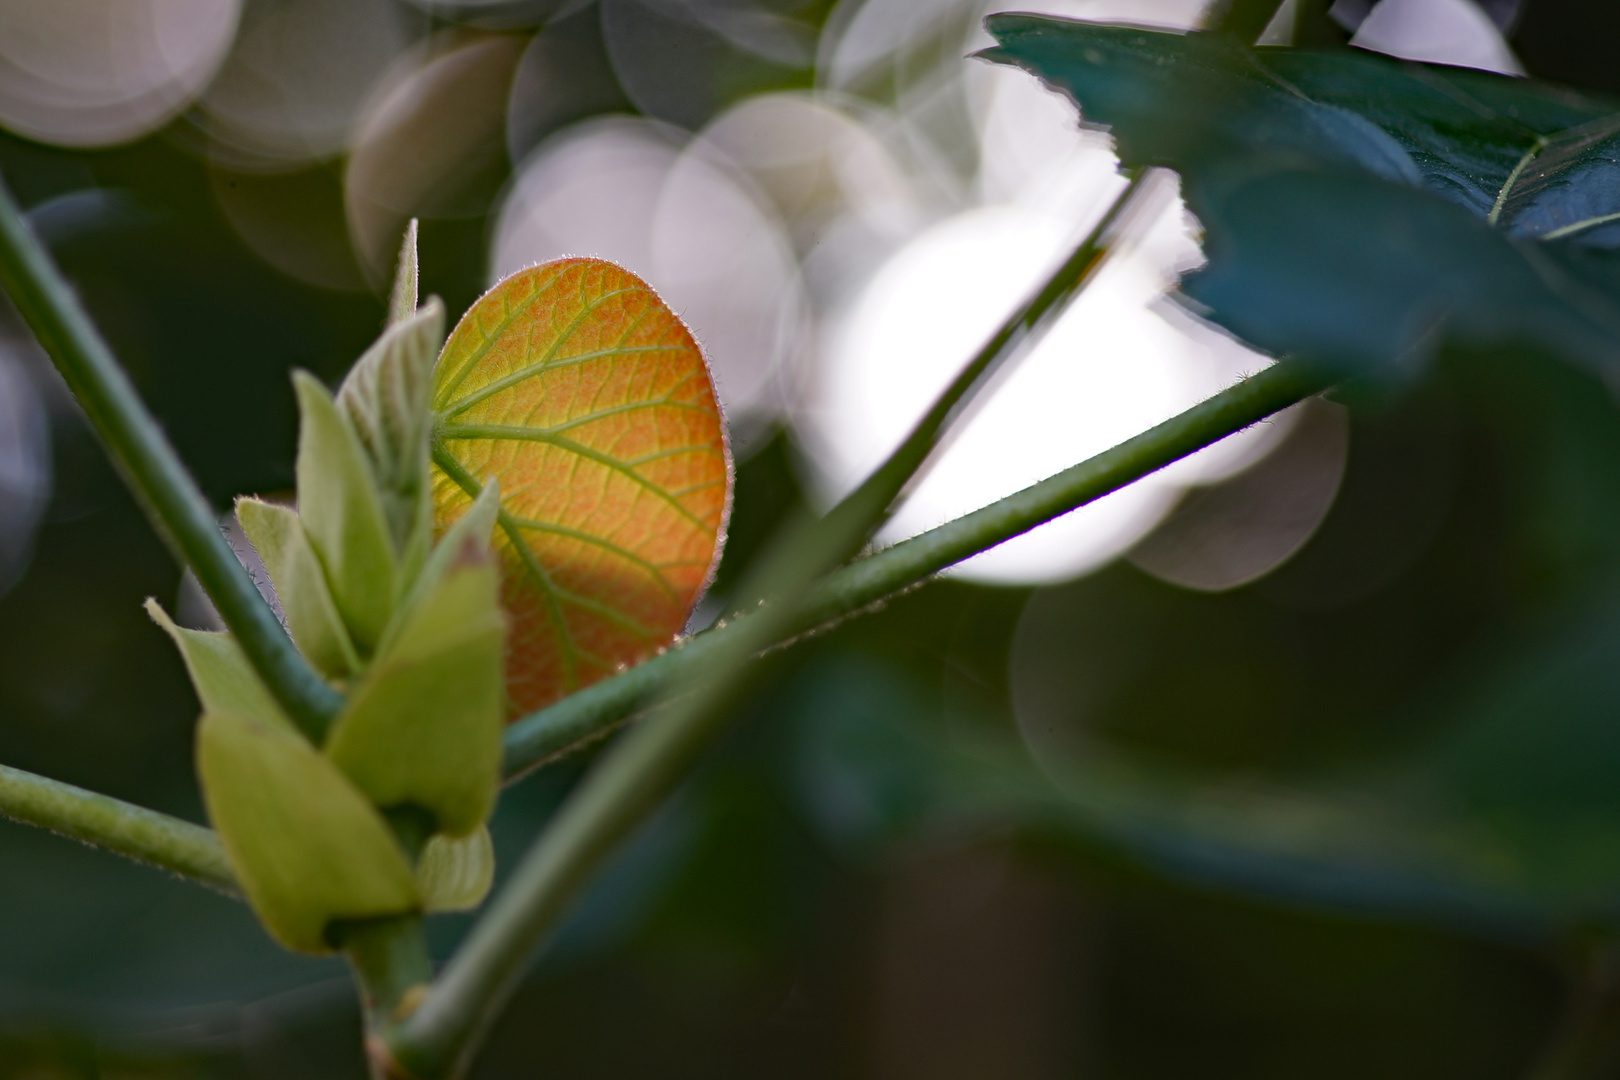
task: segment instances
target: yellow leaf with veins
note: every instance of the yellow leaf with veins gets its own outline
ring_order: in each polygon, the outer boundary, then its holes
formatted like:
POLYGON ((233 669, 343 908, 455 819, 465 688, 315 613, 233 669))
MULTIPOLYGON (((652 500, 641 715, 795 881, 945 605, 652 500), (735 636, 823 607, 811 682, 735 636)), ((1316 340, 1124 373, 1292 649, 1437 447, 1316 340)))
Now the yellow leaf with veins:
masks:
POLYGON ((721 417, 704 357, 690 332, 644 281, 608 261, 576 257, 530 268, 500 282, 468 311, 447 341, 435 371, 434 498, 440 532, 467 510, 474 495, 493 479, 501 486, 501 511, 494 544, 502 563, 502 600, 512 619, 507 665, 507 693, 516 711, 535 710, 655 652, 677 634, 713 576, 729 508, 731 465, 721 417))

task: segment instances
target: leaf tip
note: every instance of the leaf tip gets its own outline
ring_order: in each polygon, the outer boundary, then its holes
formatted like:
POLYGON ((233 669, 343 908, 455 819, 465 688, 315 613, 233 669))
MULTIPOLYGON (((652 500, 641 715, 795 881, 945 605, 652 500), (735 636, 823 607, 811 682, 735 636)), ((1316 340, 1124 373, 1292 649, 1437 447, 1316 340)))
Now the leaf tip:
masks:
POLYGON ((395 277, 390 295, 388 323, 393 324, 409 319, 417 310, 419 282, 418 219, 412 217, 406 226, 397 263, 395 277))

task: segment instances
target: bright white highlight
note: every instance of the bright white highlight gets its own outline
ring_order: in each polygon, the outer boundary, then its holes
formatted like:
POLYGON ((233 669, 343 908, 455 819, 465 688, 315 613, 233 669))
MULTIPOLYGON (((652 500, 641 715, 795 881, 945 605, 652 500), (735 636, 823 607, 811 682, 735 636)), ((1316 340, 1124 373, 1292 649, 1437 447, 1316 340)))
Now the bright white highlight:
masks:
POLYGON ((1490 17, 1470 0, 1382 0, 1364 20, 1350 44, 1409 60, 1456 65, 1521 76, 1524 70, 1490 17))
MULTIPOLYGON (((805 437, 823 470, 828 498, 846 493, 890 452, 976 349, 1066 253, 1074 234, 1064 221, 1007 206, 966 212, 921 235, 885 266, 833 336, 805 415, 805 437)), ((1108 274, 1052 326, 1045 338, 998 383, 888 526, 881 539, 894 541, 943 523, 1098 453, 1179 411, 1193 390, 1178 356, 1185 344, 1172 328, 1145 311, 1126 278, 1108 274)), ((1063 580, 1095 567, 1123 551, 1155 524, 1178 494, 1174 485, 1152 477, 961 564, 958 573, 983 581, 1026 583, 1063 580)))
POLYGON ((236 30, 240 0, 44 0, 0 4, 0 125, 41 142, 70 147, 108 146, 133 141, 163 126, 186 107, 207 84, 223 60, 236 30))

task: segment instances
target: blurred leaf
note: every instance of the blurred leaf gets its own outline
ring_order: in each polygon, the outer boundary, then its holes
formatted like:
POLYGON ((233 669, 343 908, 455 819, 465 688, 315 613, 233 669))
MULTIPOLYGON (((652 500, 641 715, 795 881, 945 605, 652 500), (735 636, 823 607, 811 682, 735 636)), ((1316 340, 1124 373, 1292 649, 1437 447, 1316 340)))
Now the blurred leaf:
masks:
POLYGON ((1601 369, 1620 359, 1616 254, 1595 248, 1610 238, 1597 226, 1557 240, 1577 214, 1601 215, 1611 203, 1620 209, 1620 186, 1602 158, 1612 107, 1521 80, 1355 54, 1253 49, 1211 34, 1159 32, 1004 14, 989 21, 1001 45, 984 55, 1023 67, 1079 101, 1085 120, 1110 126, 1126 165, 1164 164, 1182 171, 1189 205, 1207 227, 1208 268, 1186 280, 1183 292, 1227 328, 1275 354, 1298 353, 1351 370, 1385 364, 1449 341, 1469 346, 1529 343, 1601 369))
POLYGON ((301 651, 321 672, 332 678, 349 678, 363 667, 337 609, 320 563, 297 515, 291 508, 243 497, 236 503, 237 520, 266 567, 291 634, 301 651))
POLYGON ((1037 770, 1020 744, 982 729, 941 736, 923 699, 893 671, 871 661, 839 656, 806 672, 795 711, 802 715, 799 787, 814 820, 840 843, 869 851, 923 833, 1010 822, 1072 838, 1088 849, 1112 850, 1169 876, 1294 903, 1423 919, 1511 937, 1620 922, 1620 846, 1612 828, 1620 797, 1610 779, 1620 768, 1620 739, 1612 720, 1620 711, 1620 670, 1611 661, 1620 645, 1620 604, 1611 604, 1571 632, 1547 635, 1541 647, 1522 654, 1523 642, 1502 642, 1479 654, 1423 707, 1448 719, 1440 735, 1371 767, 1288 782, 1165 770, 1097 742, 1066 765, 1037 770))
POLYGON ((411 867, 384 819, 349 780, 295 730, 271 726, 232 712, 206 712, 198 730, 197 760, 210 820, 220 836, 244 892, 271 935, 294 951, 317 953, 332 951, 324 931, 333 919, 356 919, 404 913, 420 906, 411 867))
POLYGON ((334 600, 356 646, 366 655, 374 649, 393 610, 398 562, 375 478, 359 439, 325 387, 306 372, 294 372, 301 417, 297 464, 298 511, 309 541, 322 562, 334 600))
POLYGON ((730 464, 719 410, 701 351, 681 322, 645 283, 617 266, 595 259, 569 259, 526 270, 501 282, 468 311, 447 341, 436 375, 435 499, 441 529, 461 515, 484 484, 500 482, 502 507, 496 544, 503 566, 503 602, 514 620, 508 649, 507 692, 515 709, 530 711, 654 653, 677 633, 711 578, 729 503, 730 464))
POLYGON ((423 899, 424 910, 431 912, 465 911, 477 907, 488 893, 494 880, 495 854, 488 828, 482 826, 463 837, 453 838, 440 834, 428 839, 415 870, 417 888, 423 899))

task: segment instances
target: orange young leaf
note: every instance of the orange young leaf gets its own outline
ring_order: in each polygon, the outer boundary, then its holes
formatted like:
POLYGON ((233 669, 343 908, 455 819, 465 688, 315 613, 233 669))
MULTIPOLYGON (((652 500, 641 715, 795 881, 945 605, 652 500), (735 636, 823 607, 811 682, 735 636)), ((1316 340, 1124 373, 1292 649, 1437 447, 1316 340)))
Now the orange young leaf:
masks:
POLYGON ((498 481, 502 508, 494 540, 502 561, 502 600, 512 619, 507 666, 508 696, 517 711, 534 710, 655 652, 679 631, 713 575, 729 508, 731 468, 722 420, 703 355, 689 331, 646 283, 613 263, 576 257, 534 267, 505 279, 473 305, 450 335, 435 371, 434 497, 439 531, 463 514, 482 485, 498 481))

